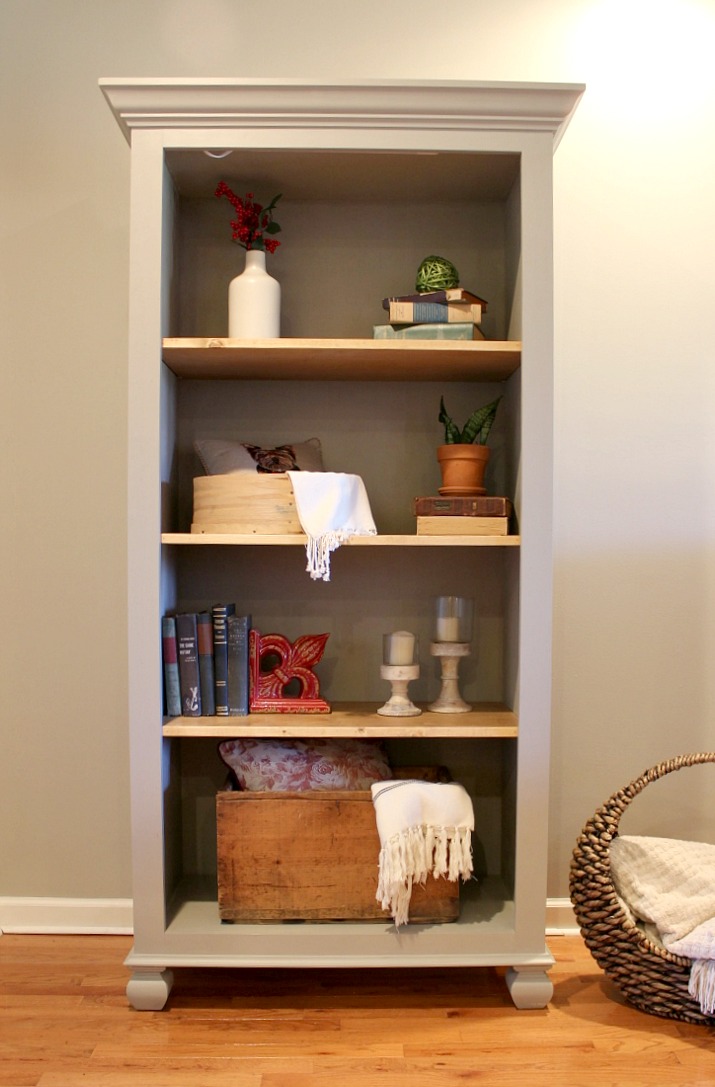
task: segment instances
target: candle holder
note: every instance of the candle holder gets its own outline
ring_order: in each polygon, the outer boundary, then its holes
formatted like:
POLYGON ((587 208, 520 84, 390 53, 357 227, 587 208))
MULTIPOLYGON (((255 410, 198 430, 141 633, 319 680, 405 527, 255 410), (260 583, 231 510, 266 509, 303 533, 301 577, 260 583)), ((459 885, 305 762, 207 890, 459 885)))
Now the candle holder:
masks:
POLYGON ((401 717, 421 715, 421 709, 413 704, 407 693, 409 682, 419 677, 419 664, 409 665, 388 665, 382 664, 380 670, 381 677, 389 681, 392 688, 391 696, 387 702, 377 710, 378 714, 385 716, 397 716, 401 717))
POLYGON ((459 660, 469 655, 472 631, 473 601, 468 598, 449 596, 437 598, 436 607, 435 638, 430 647, 431 655, 439 658, 441 663, 441 690, 439 696, 429 707, 430 711, 441 713, 462 713, 470 711, 471 707, 462 698, 459 691, 459 660))
POLYGON ((432 642, 430 648, 431 655, 440 658, 441 664, 441 690, 437 699, 428 707, 430 711, 445 713, 461 713, 470 711, 472 707, 462 699, 459 691, 458 668, 460 658, 469 655, 470 647, 469 643, 460 643, 432 642))
POLYGON ((379 715, 404 717, 420 715, 422 711, 411 702, 408 693, 408 686, 411 681, 419 677, 418 644, 416 636, 404 630, 383 635, 383 661, 380 671, 381 677, 391 683, 392 690, 391 698, 376 711, 379 715))

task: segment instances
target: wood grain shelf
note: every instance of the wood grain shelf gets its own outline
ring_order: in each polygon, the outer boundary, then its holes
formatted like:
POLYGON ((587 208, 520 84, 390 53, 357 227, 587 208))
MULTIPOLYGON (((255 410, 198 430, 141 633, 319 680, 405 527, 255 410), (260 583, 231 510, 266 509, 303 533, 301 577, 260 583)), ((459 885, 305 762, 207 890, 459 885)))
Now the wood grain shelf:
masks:
MULTIPOLYGON (((454 535, 438 536, 392 535, 391 534, 363 537, 353 536, 340 546, 351 547, 517 547, 521 544, 521 536, 458 536, 454 535)), ((307 539, 303 534, 280 534, 186 533, 165 532, 161 536, 161 544, 202 546, 211 545, 256 546, 305 546, 307 539)))
POLYGON ((378 716, 377 710, 380 703, 334 702, 331 714, 294 714, 262 713, 239 717, 170 718, 165 721, 162 731, 165 737, 182 738, 211 737, 215 738, 252 737, 272 738, 281 737, 312 738, 327 737, 364 738, 449 737, 485 739, 500 738, 516 738, 518 734, 518 720, 516 714, 500 703, 481 703, 466 713, 451 714, 433 713, 426 710, 418 717, 403 718, 378 716))
POLYGON ((163 341, 163 361, 177 377, 194 379, 400 381, 505 381, 520 367, 521 343, 517 341, 379 341, 368 339, 283 338, 270 340, 242 340, 210 337, 206 338, 168 338, 163 341))

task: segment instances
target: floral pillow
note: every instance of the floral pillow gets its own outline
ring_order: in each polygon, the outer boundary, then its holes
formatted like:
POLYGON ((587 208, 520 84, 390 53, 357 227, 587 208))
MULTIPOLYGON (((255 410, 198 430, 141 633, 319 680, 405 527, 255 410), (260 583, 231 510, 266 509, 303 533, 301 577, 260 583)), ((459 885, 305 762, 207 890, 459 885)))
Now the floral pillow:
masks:
POLYGON ((344 739, 292 740, 288 741, 245 738, 226 741, 219 744, 219 754, 235 774, 241 788, 250 791, 365 790, 374 782, 390 779, 392 772, 381 742, 344 739))
POLYGON ((282 473, 288 471, 323 471, 321 443, 317 437, 298 443, 288 443, 269 448, 265 448, 254 444, 222 439, 196 440, 195 449, 207 475, 218 475, 236 472, 282 473))

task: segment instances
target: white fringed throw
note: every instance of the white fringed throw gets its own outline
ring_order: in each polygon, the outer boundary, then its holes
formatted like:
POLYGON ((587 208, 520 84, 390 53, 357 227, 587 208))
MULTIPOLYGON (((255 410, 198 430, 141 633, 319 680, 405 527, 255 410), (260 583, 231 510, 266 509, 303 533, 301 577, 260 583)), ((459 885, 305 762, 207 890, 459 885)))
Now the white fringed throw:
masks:
POLYGON ((297 472, 289 471, 288 475, 292 484, 299 521, 308 539, 306 550, 307 558, 307 570, 313 580, 330 581, 330 554, 351 536, 377 535, 365 487, 360 476, 342 473, 320 472, 297 472))
POLYGON ((698 1002, 703 1014, 711 1016, 715 1015, 715 963, 712 958, 701 958, 693 960, 689 980, 689 995, 698 1002))
POLYGON ((389 910, 397 927, 408 921, 412 887, 415 882, 423 884, 429 876, 468 880, 472 872, 471 834, 474 828, 474 817, 471 799, 463 786, 457 783, 433 783, 411 780, 396 780, 372 784, 371 789, 381 847, 379 858, 379 879, 376 897, 383 909, 389 910))
POLYGON ((671 953, 693 960, 689 980, 689 993, 699 1004, 704 1015, 715 1015, 715 848, 713 844, 643 836, 619 836, 611 843, 610 856, 615 888, 621 900, 635 919, 641 921, 649 938, 659 941, 671 953))

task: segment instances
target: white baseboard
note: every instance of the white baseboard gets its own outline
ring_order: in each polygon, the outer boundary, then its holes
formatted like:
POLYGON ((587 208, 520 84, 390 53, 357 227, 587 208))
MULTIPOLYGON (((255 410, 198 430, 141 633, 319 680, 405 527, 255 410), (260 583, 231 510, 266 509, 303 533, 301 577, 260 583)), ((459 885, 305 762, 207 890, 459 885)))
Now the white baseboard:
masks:
POLYGON ((86 934, 131 935, 133 931, 132 899, 77 899, 55 898, 7 897, 0 899, 0 933, 29 934, 86 934))
POLYGON ((547 899, 546 920, 546 936, 569 935, 578 935, 580 930, 576 920, 570 899, 566 898, 547 899))
MULTIPOLYGON (((132 901, 128 899, 8 898, 0 898, 0 933, 31 934, 86 934, 131 935, 133 931, 132 901)), ((546 914, 546 934, 551 936, 578 934, 578 928, 569 899, 547 899, 546 914)))

